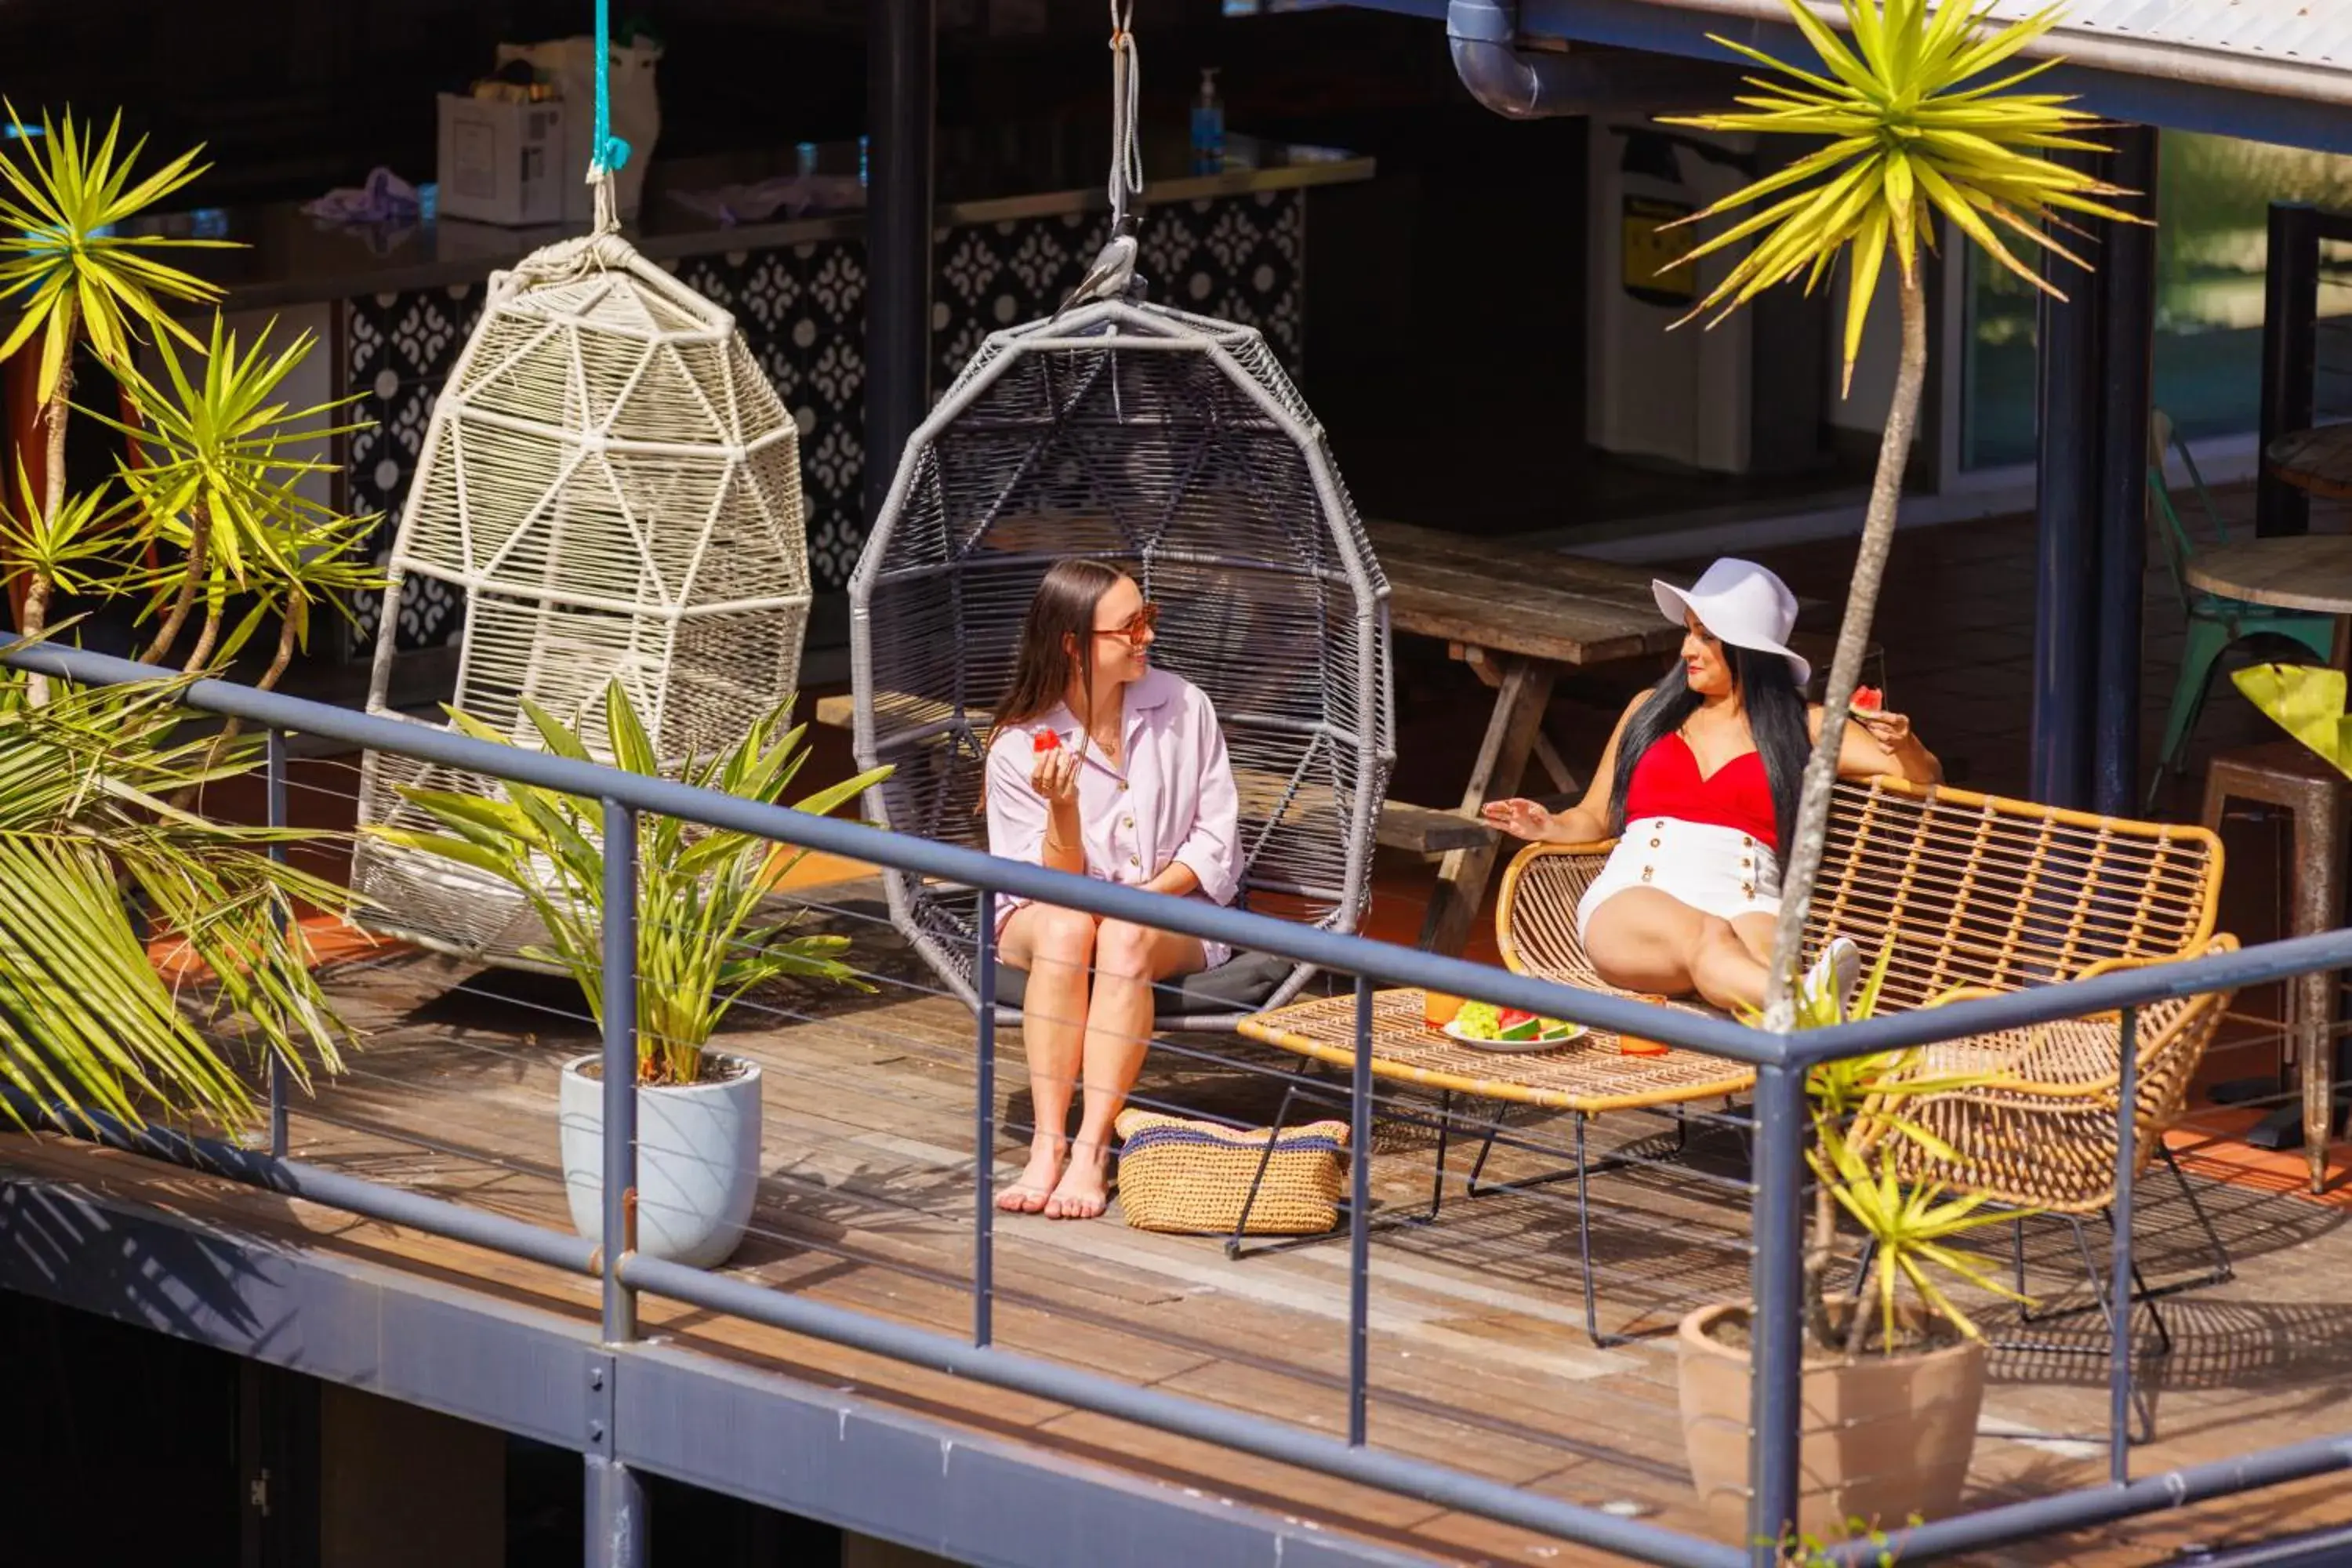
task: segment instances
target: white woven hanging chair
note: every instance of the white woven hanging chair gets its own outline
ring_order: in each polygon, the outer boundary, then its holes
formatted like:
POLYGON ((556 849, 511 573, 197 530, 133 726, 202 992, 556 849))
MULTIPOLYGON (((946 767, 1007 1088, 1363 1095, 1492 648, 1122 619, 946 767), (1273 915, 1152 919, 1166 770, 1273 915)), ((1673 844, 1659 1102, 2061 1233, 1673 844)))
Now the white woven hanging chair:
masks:
MULTIPOLYGON (((604 733, 603 692, 618 678, 669 766, 728 745, 794 690, 810 596, 795 426, 724 310, 693 292, 608 229, 540 250, 492 279, 483 313, 436 405, 392 551, 368 709, 385 713, 402 580, 411 574, 440 578, 466 591, 467 617, 454 705, 526 745, 538 743, 521 699, 581 725, 593 750, 604 733)), ((353 876, 368 928, 463 956, 511 964, 541 933, 525 901, 503 883, 444 860, 361 838, 353 876)), ((364 758, 359 823, 430 828, 396 786, 497 794, 495 780, 373 752, 364 758)))

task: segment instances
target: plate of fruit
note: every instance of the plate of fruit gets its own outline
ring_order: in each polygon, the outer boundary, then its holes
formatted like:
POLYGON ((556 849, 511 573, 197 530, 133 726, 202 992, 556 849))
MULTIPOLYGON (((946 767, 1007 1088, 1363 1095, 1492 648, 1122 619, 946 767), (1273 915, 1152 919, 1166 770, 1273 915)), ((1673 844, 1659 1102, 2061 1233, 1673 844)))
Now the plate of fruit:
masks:
POLYGON ((1525 1052, 1549 1049, 1577 1039, 1586 1032, 1583 1026, 1511 1008, 1500 1008, 1487 1003, 1466 1002, 1454 1019, 1444 1026, 1443 1032, 1456 1041, 1475 1048, 1503 1052, 1525 1052))

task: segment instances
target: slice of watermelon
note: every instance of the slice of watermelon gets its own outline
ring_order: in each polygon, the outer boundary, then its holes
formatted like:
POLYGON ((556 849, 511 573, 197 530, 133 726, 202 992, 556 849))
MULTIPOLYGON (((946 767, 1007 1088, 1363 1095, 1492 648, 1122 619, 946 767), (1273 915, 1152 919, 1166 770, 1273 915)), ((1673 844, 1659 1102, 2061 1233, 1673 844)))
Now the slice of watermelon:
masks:
POLYGON ((1522 1041, 1538 1038, 1542 1031, 1542 1021, 1538 1016, 1518 1009, 1506 1009, 1501 1012, 1498 1018, 1498 1039, 1522 1041))
POLYGON ((1858 686, 1853 692, 1849 705, 1855 713, 1875 713, 1884 710, 1884 695, 1880 689, 1870 686, 1858 686))
POLYGON ((1034 753, 1041 754, 1059 750, 1062 744, 1058 733, 1049 729, 1037 731, 1032 739, 1034 753))

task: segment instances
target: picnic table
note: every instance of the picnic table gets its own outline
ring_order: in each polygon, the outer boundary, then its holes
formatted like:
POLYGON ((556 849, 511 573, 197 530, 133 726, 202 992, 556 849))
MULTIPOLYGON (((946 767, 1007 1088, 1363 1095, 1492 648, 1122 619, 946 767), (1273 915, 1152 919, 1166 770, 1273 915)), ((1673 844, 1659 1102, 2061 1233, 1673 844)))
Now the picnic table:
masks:
POLYGON ((1499 850, 1499 837, 1479 821, 1479 809, 1488 799, 1515 794, 1530 762, 1540 765, 1560 795, 1580 793, 1581 782, 1541 729, 1556 679, 1563 670, 1668 654, 1680 644, 1684 629, 1662 617, 1650 586, 1652 573, 1511 541, 1465 537, 1390 521, 1372 521, 1366 528, 1390 586, 1391 632, 1441 640, 1496 693, 1459 807, 1447 813, 1468 841, 1445 847, 1419 945, 1449 955, 1463 951, 1499 850))

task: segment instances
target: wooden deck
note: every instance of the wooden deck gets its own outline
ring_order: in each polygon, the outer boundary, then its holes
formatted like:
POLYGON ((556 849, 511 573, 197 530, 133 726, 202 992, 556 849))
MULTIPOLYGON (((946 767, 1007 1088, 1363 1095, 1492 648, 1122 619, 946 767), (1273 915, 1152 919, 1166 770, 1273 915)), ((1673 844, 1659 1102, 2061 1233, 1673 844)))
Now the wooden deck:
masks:
MULTIPOLYGON (((753 1236, 734 1268, 744 1278, 951 1333, 970 1326, 973 1026, 897 948, 869 883, 821 890, 882 988, 875 996, 784 994, 761 998, 722 1040, 766 1069, 764 1183, 753 1236)), ((1597 1351, 1583 1334, 1570 1187, 1463 1201, 1457 1181, 1437 1224, 1380 1232, 1373 1250, 1371 1438, 1382 1447, 1677 1528, 1704 1529, 1682 1463, 1670 1337, 1597 1351)), ((564 1229, 553 1113, 560 1065, 594 1044, 566 984, 398 952, 340 964, 331 988, 366 1041, 347 1076, 297 1110, 292 1139, 298 1158, 564 1229)), ((998 1334, 1005 1347, 1337 1435, 1345 1429, 1346 1247, 1325 1244, 1229 1261, 1214 1239, 1146 1235, 1117 1223, 1015 1218, 997 1226, 998 1334)), ((2138 1475, 2342 1428, 2352 1402, 2352 1246, 2344 1209, 2233 1185, 2202 1184, 2238 1261, 2238 1280, 2166 1303, 2179 1348, 2147 1366, 2162 1440, 2134 1454, 2138 1475)), ((1105 1464, 1367 1535, 1442 1559, 1529 1563, 1585 1561, 1574 1548, 1390 1494, 1365 1489, 739 1321, 648 1300, 646 1330, 708 1351, 1105 1464)), ((108 1152, 19 1135, 0 1145, 10 1165, 295 1245, 352 1254, 578 1319, 595 1317, 595 1283, 108 1152)), ((1671 1166, 1594 1179, 1604 1327, 1664 1331, 1690 1305, 1745 1291, 1744 1208, 1671 1166)), ((2104 1336, 2089 1319, 2057 1326, 2078 1355, 1996 1355, 1974 1497, 1980 1503, 2095 1482, 2104 1477, 2104 1336)), ((2231 1500, 2002 1556, 2002 1562, 2155 1562, 2178 1548, 2352 1520, 2352 1491, 2338 1480, 2231 1500)), ((1192 1039, 1206 1059, 1156 1051, 1142 1093, 1185 1108, 1267 1119, 1279 1089, 1258 1068, 1296 1066, 1236 1040, 1192 1039)), ((2154 1178, 2139 1234, 2158 1280, 2196 1271, 2198 1235, 2170 1185, 2154 1178)), ((1401 1210, 1426 1200, 1433 1144, 1402 1128, 1381 1138, 1374 1169, 1380 1196, 1401 1210)), ((2048 1300, 2082 1290, 2067 1229, 2038 1222, 2030 1234, 2034 1288, 2048 1300)), ((1003 1117, 1016 1125, 1029 1113, 1017 1042, 1006 1040, 1000 1066, 1003 1117)), ((1688 1152, 1689 1169, 1730 1174, 1738 1145, 1722 1136, 1688 1152)), ((1009 1128, 996 1153, 1001 1180, 1016 1171, 1023 1136, 1009 1128)), ((1561 1141, 1565 1123, 1513 1120, 1515 1133, 1561 1141)), ((1488 1175, 1531 1172, 1537 1156, 1506 1152, 1488 1175)), ((1603 1146, 1657 1125, 1601 1121, 1603 1146)))

